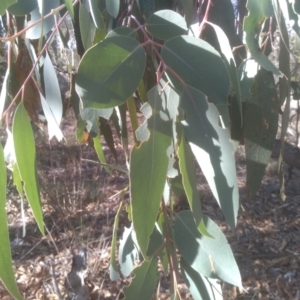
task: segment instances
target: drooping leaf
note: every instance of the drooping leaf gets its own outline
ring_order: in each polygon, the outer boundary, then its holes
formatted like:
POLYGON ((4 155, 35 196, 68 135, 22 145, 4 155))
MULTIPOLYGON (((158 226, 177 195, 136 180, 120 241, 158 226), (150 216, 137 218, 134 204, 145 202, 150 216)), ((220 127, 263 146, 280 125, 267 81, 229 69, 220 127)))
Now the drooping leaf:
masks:
POLYGON ((136 250, 132 237, 132 227, 130 228, 126 228, 125 226, 123 235, 121 241, 120 239, 119 254, 119 259, 120 269, 123 276, 128 277, 131 273, 134 268, 134 264, 135 256, 137 255, 136 250))
POLYGON ((7 184, 6 167, 4 159, 4 154, 3 149, 0 143, 0 241, 1 239, 0 248, 0 278, 7 289, 14 298, 19 300, 23 299, 21 295, 18 290, 16 283, 12 266, 12 259, 10 249, 10 241, 8 231, 8 224, 5 207, 6 205, 6 188, 7 184))
POLYGON ((252 0, 247 2, 247 8, 249 13, 247 17, 245 17, 244 22, 244 30, 246 34, 246 43, 249 50, 252 56, 258 63, 260 65, 267 70, 272 72, 276 75, 282 77, 283 75, 279 70, 265 55, 261 52, 259 44, 259 37, 261 28, 266 16, 268 9, 266 9, 266 5, 271 4, 271 1, 267 0, 252 0))
POLYGON ((118 161, 118 155, 116 150, 115 145, 113 134, 111 127, 108 121, 102 118, 100 118, 100 132, 103 136, 106 142, 106 143, 114 157, 116 161, 117 163, 118 161))
POLYGON ((66 6, 68 10, 69 14, 74 21, 74 9, 72 4, 72 0, 64 0, 66 6))
POLYGON ((96 28, 92 19, 87 9, 86 5, 80 3, 79 10, 79 18, 80 30, 81 38, 85 51, 92 47, 96 28))
MULTIPOLYGON (((34 10, 38 5, 37 0, 29 0, 25 1, 21 0, 3 0, 5 1, 1 1, 0 8, 5 2, 16 3, 8 7, 8 11, 13 15, 18 16, 24 16, 28 14, 34 10)), ((0 10, 0 15, 4 14, 2 13, 1 12, 1 8, 0 10)))
POLYGON ((158 259, 157 257, 153 257, 150 261, 144 261, 141 265, 134 270, 134 274, 135 276, 132 280, 130 285, 124 289, 125 299, 130 300, 142 300, 140 299, 150 300, 154 292, 158 279, 157 267, 158 259))
POLYGON ((220 48, 225 59, 224 60, 225 65, 228 71, 230 77, 231 83, 234 89, 236 95, 235 100, 236 100, 240 110, 241 118, 242 120, 242 103, 240 87, 239 78, 237 69, 233 54, 231 48, 229 41, 226 35, 222 29, 218 26, 212 23, 207 22, 208 24, 214 28, 216 35, 217 36, 220 48))
POLYGON ((10 69, 8 68, 6 71, 5 76, 3 80, 0 95, 0 115, 1 117, 5 106, 5 103, 8 95, 7 91, 8 91, 7 87, 8 83, 8 81, 10 73, 10 69))
POLYGON ((161 247, 164 241, 163 242, 163 237, 159 227, 158 226, 157 222, 152 233, 150 237, 149 247, 147 250, 147 256, 150 257, 154 255, 158 255, 161 249, 161 247))
POLYGON ((99 160, 102 164, 107 172, 111 175, 112 175, 112 171, 111 170, 107 165, 107 164, 103 150, 101 140, 99 135, 97 135, 97 136, 93 138, 94 148, 96 152, 97 156, 99 160))
POLYGON ((202 275, 195 270, 182 258, 181 259, 180 264, 184 279, 194 299, 203 300, 223 300, 223 298, 221 286, 216 279, 208 278, 202 275))
MULTIPOLYGON (((38 39, 42 36, 46 34, 52 29, 55 24, 54 17, 52 16, 40 22, 26 31, 26 38, 31 39, 38 39)), ((44 15, 46 15, 50 13, 52 9, 56 8, 60 5, 60 1, 58 0, 44 0, 39 3, 43 5, 43 9, 44 15)), ((35 22, 41 19, 40 7, 36 7, 33 11, 30 12, 30 16, 31 16, 30 20, 27 24, 28 27, 35 22)))
POLYGON ((225 236, 219 227, 211 219, 204 215, 204 222, 208 231, 213 237, 213 238, 201 235, 196 226, 191 211, 182 211, 176 214, 174 229, 175 240, 177 247, 187 264, 193 268, 196 271, 207 277, 214 278, 219 278, 227 282, 237 286, 242 287, 241 277, 231 249, 225 236))
POLYGON ((90 11, 94 24, 97 29, 99 29, 103 30, 105 27, 104 19, 102 15, 98 6, 98 1, 96 0, 88 0, 90 7, 90 11))
POLYGON ((203 40, 188 36, 177 36, 167 41, 163 47, 162 46, 161 54, 164 61, 171 70, 167 69, 167 73, 176 89, 180 92, 182 91, 182 85, 185 84, 189 85, 196 89, 200 90, 208 96, 209 101, 218 104, 226 104, 230 88, 230 81, 228 72, 220 55, 213 47, 203 40), (173 75, 175 71, 178 76, 173 75), (178 78, 179 75, 180 81, 178 78))
POLYGON ((256 193, 260 185, 266 167, 270 158, 273 149, 274 139, 275 141, 278 125, 279 101, 274 81, 273 74, 261 68, 255 78, 255 82, 251 90, 253 96, 247 101, 245 115, 245 127, 244 131, 245 139, 246 161, 247 167, 247 187, 248 191, 252 196, 256 193))
POLYGON ((172 141, 172 121, 163 121, 159 115, 162 110, 162 98, 161 94, 162 86, 158 85, 151 89, 148 93, 149 104, 151 105, 152 115, 147 120, 148 129, 150 133, 149 139, 143 142, 140 147, 134 147, 131 153, 130 170, 131 194, 131 199, 133 223, 139 246, 144 256, 146 256, 146 252, 148 248, 149 238, 153 231, 163 191, 167 173, 169 159, 166 152, 172 141))
POLYGON ((116 261, 116 251, 117 233, 119 221, 119 218, 123 203, 121 202, 118 209, 117 214, 116 213, 113 229, 113 233, 111 247, 110 259, 111 257, 109 269, 110 273, 110 279, 116 281, 114 280, 118 280, 120 277, 119 270, 118 272, 118 267, 116 261))
POLYGON ((190 87, 183 92, 181 101, 181 105, 186 114, 186 120, 182 122, 186 136, 192 151, 200 167, 208 182, 210 187, 224 214, 231 228, 234 228, 236 224, 237 213, 239 205, 237 180, 236 175, 235 160, 233 154, 233 149, 230 140, 230 134, 228 129, 221 128, 218 124, 218 112, 214 105, 206 101, 205 96, 201 92, 190 87))
POLYGON ((172 38, 186 33, 187 31, 187 26, 185 21, 183 17, 179 14, 171 10, 160 10, 151 15, 146 24, 146 30, 153 36, 159 39, 164 40, 168 40, 172 38))
POLYGON ((13 134, 15 154, 21 178, 24 184, 24 189, 29 203, 33 212, 35 219, 42 234, 44 235, 44 228, 42 211, 41 207, 39 189, 38 180, 36 172, 36 152, 33 133, 29 119, 25 108, 22 101, 18 106, 14 116, 12 132, 13 134))
POLYGON ((119 14, 120 4, 120 0, 106 0, 106 8, 108 12, 112 17, 117 18, 118 14, 119 14))
POLYGON ((63 110, 63 106, 61 94, 59 85, 56 73, 53 64, 47 52, 44 62, 43 73, 45 92, 45 98, 44 100, 41 94, 41 99, 45 116, 47 120, 48 124, 49 136, 50 141, 54 135, 60 142, 63 137, 63 134, 59 128, 62 118, 63 110))
POLYGON ((194 163, 190 147, 186 144, 184 135, 182 135, 179 146, 178 153, 180 170, 182 177, 183 184, 191 210, 193 214, 193 217, 197 225, 197 227, 202 234, 210 236, 205 227, 203 220, 202 212, 201 207, 200 197, 197 186, 194 163))
POLYGON ((124 36, 117 36, 107 38, 87 51, 81 61, 78 69, 78 73, 76 81, 76 90, 83 102, 84 107, 103 108, 111 108, 122 104, 134 93, 144 73, 146 59, 144 49, 135 39, 124 36))

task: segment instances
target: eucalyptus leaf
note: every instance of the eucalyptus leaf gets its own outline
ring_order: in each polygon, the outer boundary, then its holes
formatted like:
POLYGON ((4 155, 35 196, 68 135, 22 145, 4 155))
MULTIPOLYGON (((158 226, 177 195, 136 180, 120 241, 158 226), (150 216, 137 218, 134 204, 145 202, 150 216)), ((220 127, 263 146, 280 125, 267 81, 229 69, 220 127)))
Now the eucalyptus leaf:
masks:
POLYGON ((182 211, 176 214, 174 229, 175 241, 178 249, 186 262, 190 266, 196 271, 205 276, 211 278, 219 278, 238 287, 242 287, 241 276, 230 247, 225 236, 217 225, 208 217, 204 216, 204 222, 207 229, 213 237, 213 238, 201 235, 197 228, 190 211, 182 211))
POLYGON ((181 93, 185 84, 201 91, 208 96, 208 100, 216 104, 226 104, 228 95, 230 90, 230 81, 228 72, 220 55, 213 47, 203 40, 189 36, 177 36, 167 41, 162 48, 161 53, 163 59, 166 64, 172 71, 167 69, 167 73, 176 89, 181 93), (175 77, 174 73, 178 74, 175 77))
MULTIPOLYGON (((21 0, 16 0, 12 1, 7 1, 14 4, 8 7, 8 11, 12 14, 16 16, 24 16, 28 14, 34 10, 38 5, 37 0, 25 0, 27 1, 21 0)), ((3 1, 2 0, 0 6, 4 4, 1 4, 4 2, 5 3, 7 0, 3 1)), ((0 15, 2 15, 1 11, 1 7, 0 10, 0 15)))
POLYGON ((150 16, 146 23, 146 28, 149 33, 155 37, 162 40, 167 40, 172 38, 186 33, 187 31, 187 26, 185 21, 183 17, 179 14, 171 10, 161 10, 156 12, 150 16))
POLYGON ((28 115, 23 103, 22 101, 18 106, 15 113, 13 123, 12 134, 13 132, 14 145, 16 160, 20 174, 22 180, 24 184, 24 189, 29 203, 33 212, 36 221, 42 234, 44 235, 44 227, 42 211, 41 207, 38 181, 36 169, 36 152, 33 133, 28 115))
POLYGON ((23 299, 21 295, 18 290, 15 279, 14 272, 12 266, 12 259, 10 249, 10 241, 8 231, 8 222, 6 212, 6 193, 7 179, 6 168, 3 149, 0 143, 0 241, 1 239, 0 248, 0 278, 7 289, 14 298, 19 300, 23 299))
POLYGON ((142 77, 145 69, 146 58, 144 49, 135 39, 124 36, 116 36, 107 38, 88 50, 84 55, 80 63, 76 80, 76 90, 83 102, 84 107, 101 108, 111 108, 122 104, 135 92, 142 77))

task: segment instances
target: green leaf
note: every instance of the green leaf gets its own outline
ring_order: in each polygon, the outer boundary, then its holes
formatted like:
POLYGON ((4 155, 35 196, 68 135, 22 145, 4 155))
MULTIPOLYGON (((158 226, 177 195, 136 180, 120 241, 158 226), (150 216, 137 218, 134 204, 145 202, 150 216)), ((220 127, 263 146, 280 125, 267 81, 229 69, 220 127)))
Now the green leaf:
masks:
POLYGON ((126 228, 125 226, 122 238, 121 240, 120 238, 119 255, 119 259, 120 269, 123 276, 128 277, 131 273, 134 268, 134 262, 137 255, 137 252, 135 247, 134 246, 134 242, 132 236, 132 227, 130 228, 126 228))
POLYGON ((105 109, 97 109, 86 107, 88 108, 85 108, 80 111, 80 115, 82 119, 87 121, 89 123, 87 127, 87 128, 89 132, 91 131, 97 134, 99 133, 99 117, 102 117, 108 120, 111 116, 113 112, 113 108, 105 109))
POLYGON ((182 211, 176 214, 174 229, 175 241, 178 249, 189 266, 190 266, 196 271, 207 277, 214 278, 219 278, 238 287, 242 287, 241 277, 231 249, 224 234, 222 232, 220 228, 208 217, 204 216, 204 222, 208 231, 210 232, 213 238, 208 237, 200 234, 193 219, 192 213, 189 211, 182 211))
MULTIPOLYGON (((26 31, 26 38, 31 39, 38 39, 42 36, 43 36, 52 30, 52 29, 55 24, 54 17, 52 16, 40 22, 26 31)), ((52 9, 56 8, 60 5, 60 1, 58 0, 44 0, 40 2, 43 7, 43 15, 46 15, 50 13, 52 9)), ((41 19, 40 7, 36 7, 33 11, 30 12, 30 20, 27 24, 27 28, 28 27, 35 22, 41 19)))
POLYGON ((112 17, 117 18, 118 14, 119 14, 120 4, 120 0, 106 0, 106 8, 108 12, 112 17))
POLYGON ((46 119, 47 119, 48 124, 49 138, 50 141, 54 135, 58 141, 62 141, 63 135, 59 127, 62 119, 63 109, 62 99, 59 85, 56 73, 53 64, 47 52, 44 61, 43 74, 45 90, 45 95, 46 99, 40 94, 42 104, 46 119))
POLYGON ((88 0, 90 8, 90 12, 95 26, 99 29, 104 29, 105 27, 104 19, 102 15, 98 6, 98 0, 88 0))
POLYGON ((193 1, 195 0, 180 0, 182 7, 183 5, 184 10, 184 14, 186 22, 188 26, 188 27, 192 24, 193 24, 197 16, 197 8, 196 10, 197 4, 193 1))
POLYGON ((117 213, 115 217, 113 229, 112 241, 111 246, 111 251, 110 255, 111 259, 109 268, 110 274, 110 279, 114 281, 119 279, 120 277, 117 264, 116 261, 116 250, 117 234, 119 219, 120 213, 122 208, 123 202, 121 202, 118 209, 117 213))
POLYGON ((153 36, 159 39, 163 40, 167 40, 172 38, 186 33, 187 29, 186 23, 183 17, 179 14, 171 10, 160 10, 151 15, 146 24, 146 30, 153 36))
POLYGON ((259 42, 260 31, 263 23, 266 17, 265 13, 267 13, 266 6, 270 0, 252 0, 247 2, 247 8, 249 13, 247 17, 245 17, 244 22, 244 30, 246 34, 246 43, 249 50, 252 56, 258 63, 260 65, 267 70, 272 72, 276 75, 282 77, 283 75, 277 67, 275 67, 273 63, 262 53, 260 49, 259 42))
POLYGON ((70 17, 71 15, 72 20, 74 20, 74 9, 72 4, 72 0, 64 0, 66 6, 68 10, 70 17))
POLYGON ((182 257, 181 259, 181 270, 185 281, 194 299, 203 300, 223 300, 223 298, 221 286, 216 279, 207 278, 194 270, 182 257))
MULTIPOLYGON (((225 59, 224 60, 225 65, 228 71, 231 81, 231 83, 234 89, 236 97, 235 100, 236 100, 240 110, 241 118, 242 116, 242 103, 240 87, 239 78, 237 69, 233 54, 231 48, 229 41, 226 35, 222 29, 218 26, 212 23, 208 22, 207 23, 212 26, 215 31, 219 44, 221 51, 225 59)), ((241 123, 240 126, 242 125, 241 123)))
POLYGON ((136 38, 136 31, 133 29, 129 27, 118 27, 112 30, 107 34, 106 38, 116 36, 127 36, 132 38, 136 38))
POLYGON ((180 92, 182 91, 182 85, 189 85, 196 89, 200 90, 208 96, 209 101, 218 104, 226 104, 228 95, 230 90, 230 82, 228 72, 220 55, 215 49, 206 42, 200 39, 188 36, 178 36, 167 41, 163 47, 162 46, 161 54, 164 61, 168 66, 167 73, 176 89, 180 92), (174 76, 174 71, 178 75, 174 76), (179 75, 180 81, 178 78, 179 75))
POLYGON ((228 129, 221 128, 218 124, 218 119, 219 115, 215 106, 207 102, 204 95, 199 91, 189 87, 189 89, 185 89, 182 96, 181 105, 186 114, 186 120, 182 122, 187 139, 199 165, 209 184, 211 189, 223 212, 231 228, 235 228, 238 209, 239 208, 238 191, 235 163, 232 146, 230 142, 230 134, 228 129))
POLYGON ((0 143, 0 241, 1 239, 0 248, 0 278, 8 291, 16 299, 23 299, 21 295, 18 290, 16 283, 12 266, 12 259, 10 249, 10 243, 8 231, 6 211, 5 209, 6 203, 6 190, 7 182, 6 167, 4 159, 4 154, 3 149, 0 143))
POLYGON ((197 188, 197 184, 195 172, 194 161, 190 147, 186 144, 185 140, 185 136, 183 135, 180 142, 178 152, 180 170, 182 177, 183 184, 191 210, 193 214, 194 219, 197 225, 197 227, 202 234, 210 236, 205 227, 203 222, 203 218, 201 208, 200 196, 197 188))
POLYGON ((132 213, 133 223, 139 245, 144 256, 145 256, 148 248, 149 240, 154 228, 161 199, 167 174, 169 159, 167 155, 167 150, 171 144, 172 140, 172 121, 163 121, 160 116, 160 112, 163 112, 162 103, 163 97, 161 93, 162 87, 159 85, 152 88, 148 93, 148 97, 152 110, 152 116, 148 116, 147 122, 150 133, 149 139, 142 143, 140 147, 134 147, 131 154, 130 167, 131 195, 132 213))
POLYGON ((41 207, 38 180, 36 172, 36 153, 34 139, 31 124, 29 120, 28 115, 22 101, 17 108, 14 116, 12 132, 13 134, 14 146, 16 158, 21 178, 24 184, 24 190, 36 220, 39 228, 42 234, 44 235, 44 230, 42 210, 41 207))
POLYGON ((150 300, 154 292, 158 279, 157 267, 158 259, 157 257, 153 257, 150 261, 144 261, 141 265, 134 270, 134 274, 135 276, 131 282, 129 286, 124 288, 125 299, 132 300, 150 300))
POLYGON ((38 5, 37 0, 25 0, 27 1, 21 0, 3 0, 5 1, 1 1, 0 8, 0 15, 4 14, 2 13, 1 12, 1 4, 2 6, 5 2, 14 3, 16 3, 8 7, 8 11, 13 15, 18 16, 24 16, 28 14, 34 10, 38 5))
POLYGON ((78 69, 78 73, 76 81, 76 90, 83 102, 84 107, 103 108, 111 108, 122 104, 134 93, 137 88, 145 70, 146 58, 144 49, 135 39, 124 36, 116 36, 107 38, 87 51, 81 61, 78 69))
POLYGON ((259 67, 257 63, 253 60, 252 59, 248 59, 244 61, 243 61, 239 67, 238 71, 239 75, 241 92, 242 101, 244 101, 248 100, 251 96, 250 89, 254 83, 254 78, 256 75, 258 71, 259 67))
POLYGON ((85 51, 92 47, 96 28, 92 19, 85 5, 80 3, 79 10, 79 18, 80 30, 81 38, 85 51))
POLYGON ((0 95, 0 115, 1 117, 5 106, 5 103, 8 97, 8 90, 9 86, 8 85, 10 74, 10 70, 11 69, 7 68, 4 79, 3 80, 0 95))
POLYGON ((103 150, 101 140, 99 135, 97 135, 94 139, 93 137, 94 147, 94 148, 96 152, 97 156, 99 160, 102 164, 107 172, 111 175, 112 175, 112 171, 111 170, 107 164, 103 150))
POLYGON ((275 141, 278 125, 279 101, 273 76, 274 75, 263 69, 261 69, 255 78, 255 82, 252 88, 252 97, 247 101, 245 115, 245 127, 244 131, 245 139, 246 161, 247 167, 247 186, 248 192, 252 195, 256 193, 260 185, 266 167, 270 158, 273 149, 274 139, 275 141))

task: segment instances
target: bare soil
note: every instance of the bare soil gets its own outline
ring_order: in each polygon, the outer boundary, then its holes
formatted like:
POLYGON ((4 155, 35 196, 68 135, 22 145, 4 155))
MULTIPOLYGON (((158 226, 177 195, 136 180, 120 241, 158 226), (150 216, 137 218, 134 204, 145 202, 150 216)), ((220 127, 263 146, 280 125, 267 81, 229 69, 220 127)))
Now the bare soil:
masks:
MULTIPOLYGON (((7 214, 13 262, 17 284, 25 299, 58 299, 53 282, 54 278, 62 294, 66 293, 64 285, 65 277, 71 268, 73 253, 82 246, 86 246, 88 253, 88 275, 86 281, 92 299, 123 299, 122 289, 131 281, 124 278, 114 282, 110 281, 109 274, 110 249, 114 218, 120 202, 119 191, 128 185, 128 177, 123 173, 113 170, 113 176, 109 175, 99 163, 94 151, 91 147, 75 142, 74 134, 77 123, 70 112, 62 125, 68 144, 53 142, 49 143, 44 137, 37 137, 37 165, 41 191, 45 225, 47 234, 42 237, 34 220, 29 206, 25 203, 26 237, 22 237, 21 201, 10 179, 7 197, 7 214)), ((238 179, 241 206, 236 230, 230 230, 200 171, 197 173, 204 213, 217 222, 226 235, 234 253, 242 275, 244 291, 223 282, 224 299, 230 300, 253 299, 295 300, 300 298, 300 170, 286 165, 286 176, 291 177, 286 186, 286 201, 282 201, 279 194, 279 183, 276 173, 276 151, 274 151, 274 158, 268 167, 258 195, 250 199, 247 195, 245 185, 246 178, 244 149, 241 145, 236 154, 238 179)), ((170 299, 168 278, 161 277, 159 289, 154 299, 170 299)), ((124 227, 130 225, 124 206, 121 214, 118 232, 121 236, 124 227)), ((119 157, 118 165, 125 168, 125 160, 121 145, 115 144, 119 157)), ((181 299, 192 299, 184 283, 180 282, 181 299)), ((12 298, 5 290, 4 286, 0 283, 0 299, 7 300, 12 298)), ((117 164, 105 145, 104 150, 109 164, 117 164)), ((177 209, 187 209, 185 201, 178 201, 177 209)), ((297 156, 294 160, 289 162, 291 166, 297 166, 297 156)), ((128 192, 125 196, 125 203, 129 201, 128 192)), ((4 142, 5 137, 2 133, 0 142, 4 142)), ((293 148, 294 154, 297 149, 293 148)))

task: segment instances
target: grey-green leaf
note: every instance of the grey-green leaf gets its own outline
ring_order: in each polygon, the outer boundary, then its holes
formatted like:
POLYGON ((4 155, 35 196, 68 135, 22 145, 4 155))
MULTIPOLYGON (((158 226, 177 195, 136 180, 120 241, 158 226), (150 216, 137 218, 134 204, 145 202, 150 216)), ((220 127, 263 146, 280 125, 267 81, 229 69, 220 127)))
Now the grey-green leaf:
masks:
POLYGON ((231 249, 225 236, 217 225, 208 217, 204 216, 204 222, 207 229, 214 238, 211 238, 200 234, 193 219, 192 213, 189 211, 182 211, 176 214, 174 229, 175 241, 178 249, 189 266, 206 277, 215 278, 219 278, 227 282, 237 286, 242 287, 241 277, 231 249))
POLYGON ((106 0, 106 8, 108 12, 112 17, 116 18, 118 16, 120 7, 120 0, 106 0))
POLYGON ((245 127, 244 131, 245 139, 246 161, 247 167, 247 187, 248 191, 252 196, 256 193, 260 185, 266 167, 271 156, 278 127, 279 108, 280 106, 277 92, 274 80, 273 74, 261 68, 255 78, 254 84, 251 90, 253 96, 247 101, 245 113, 245 127))
POLYGON ((177 36, 167 41, 163 47, 162 46, 161 54, 164 61, 171 70, 167 70, 168 75, 176 89, 181 92, 184 85, 189 85, 201 91, 208 96, 208 100, 216 104, 226 104, 228 95, 230 90, 230 81, 228 72, 220 55, 213 47, 203 40, 194 37, 186 36, 177 36), (178 75, 174 76, 174 71, 178 75))
MULTIPOLYGON (((33 39, 38 39, 42 36, 46 34, 52 29, 55 24, 53 15, 51 16, 41 22, 30 28, 26 31, 26 38, 33 39)), ((43 9, 44 15, 46 15, 50 13, 52 9, 54 9, 58 7, 61 1, 57 0, 43 0, 43 3, 41 0, 41 5, 43 5, 43 9)), ((27 24, 28 27, 35 22, 41 19, 40 7, 36 7, 30 14, 31 16, 30 20, 27 24)))
POLYGON ((195 270, 182 258, 181 259, 180 264, 182 273, 185 281, 194 299, 201 300, 223 300, 223 298, 221 286, 217 279, 208 278, 202 275, 195 270))
POLYGON ((153 257, 151 260, 145 261, 138 267, 134 271, 135 276, 128 287, 124 288, 125 299, 130 300, 150 300, 154 292, 158 279, 157 267, 158 259, 157 257, 153 257))
POLYGON ((26 110, 22 101, 18 106, 14 116, 12 132, 13 134, 14 146, 16 158, 21 178, 24 184, 24 188, 27 198, 32 210, 40 230, 44 236, 44 228, 42 211, 41 207, 38 181, 36 169, 36 152, 33 133, 30 121, 26 110))
MULTIPOLYGON (((10 6, 9 5, 8 11, 12 14, 16 16, 24 16, 28 14, 34 10, 38 5, 37 0, 25 0, 27 1, 21 0, 17 0, 12 1, 8 1, 13 3, 16 2, 16 3, 10 6)), ((0 6, 2 5, 1 3, 0 6)), ((1 12, 0 14, 1 16, 1 12)))
POLYGON ((182 122, 187 139, 199 165, 207 180, 213 193, 221 208, 231 228, 235 228, 239 202, 238 189, 235 164, 235 160, 233 154, 233 149, 230 140, 230 134, 228 129, 224 129, 219 126, 219 115, 216 107, 212 104, 207 102, 205 96, 199 91, 187 86, 182 95, 181 105, 186 114, 186 120, 182 122))
POLYGON ((146 28, 149 33, 153 36, 159 39, 163 40, 167 40, 172 38, 186 33, 187 31, 187 26, 185 21, 183 17, 179 14, 171 10, 160 10, 151 15, 146 24, 146 28))
POLYGON ((23 299, 21 295, 18 290, 16 283, 12 266, 12 259, 10 249, 10 241, 8 231, 6 211, 5 209, 6 205, 6 191, 7 181, 6 168, 3 149, 0 143, 0 241, 1 239, 0 248, 0 278, 7 289, 14 298, 19 300, 23 299))
POLYGON ((120 105, 126 101, 136 90, 145 70, 146 58, 144 49, 135 39, 125 36, 115 36, 107 38, 88 50, 83 57, 78 68, 78 73, 76 81, 76 90, 83 102, 84 107, 103 108, 110 108, 120 105))

